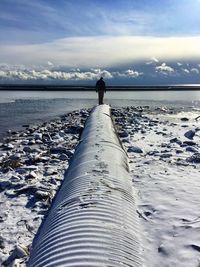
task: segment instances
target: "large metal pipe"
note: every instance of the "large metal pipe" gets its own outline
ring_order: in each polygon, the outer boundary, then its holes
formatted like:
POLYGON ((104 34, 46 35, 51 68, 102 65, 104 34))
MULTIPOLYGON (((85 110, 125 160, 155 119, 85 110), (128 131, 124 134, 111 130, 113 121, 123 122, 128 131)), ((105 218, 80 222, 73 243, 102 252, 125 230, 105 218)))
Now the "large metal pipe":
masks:
POLYGON ((76 149, 73 159, 67 171, 63 182, 53 202, 48 215, 42 224, 34 240, 29 262, 27 266, 32 267, 59 267, 63 266, 86 267, 97 267, 101 266, 112 267, 123 267, 121 266, 137 267, 141 266, 138 221, 135 204, 135 195, 132 187, 127 158, 127 156, 120 143, 115 131, 110 114, 110 107, 107 105, 100 105, 93 109, 87 121, 79 144, 76 149))

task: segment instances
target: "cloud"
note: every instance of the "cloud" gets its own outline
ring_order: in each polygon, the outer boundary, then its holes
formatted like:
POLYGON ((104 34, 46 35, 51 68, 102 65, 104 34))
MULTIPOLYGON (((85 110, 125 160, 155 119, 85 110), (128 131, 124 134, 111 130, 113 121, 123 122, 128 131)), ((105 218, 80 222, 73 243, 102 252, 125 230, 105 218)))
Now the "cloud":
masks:
POLYGON ((0 45, 0 62, 30 65, 40 65, 44 62, 54 62, 55 66, 61 64, 66 66, 75 68, 84 67, 92 67, 105 68, 105 67, 121 65, 132 62, 143 60, 147 60, 153 57, 162 61, 176 59, 200 59, 200 37, 176 38, 137 37, 128 36, 116 37, 100 36, 102 37, 73 37, 56 40, 55 41, 43 44, 27 45, 0 45))
POLYGON ((129 69, 124 71, 118 72, 120 71, 116 72, 113 72, 113 73, 115 77, 124 78, 138 78, 138 77, 143 75, 143 73, 138 71, 136 71, 132 69, 129 69))
POLYGON ((166 65, 166 63, 162 63, 160 66, 156 66, 155 68, 156 72, 162 73, 162 74, 166 75, 174 73, 174 69, 171 67, 166 65))
POLYGON ((195 74, 199 74, 199 69, 195 68, 192 68, 190 71, 195 74))
MULTIPOLYGON (((107 80, 119 78, 128 79, 136 79, 144 74, 136 70, 130 69, 126 69, 119 72, 106 70, 107 69, 94 68, 83 71, 76 69, 68 71, 63 71, 59 70, 59 66, 58 65, 57 70, 53 70, 50 64, 49 69, 33 69, 27 68, 27 69, 23 66, 11 66, 2 64, 0 67, 0 80, 3 81, 50 81, 54 80, 61 81, 91 81, 99 79, 102 76, 107 80)), ((60 69, 64 69, 63 65, 60 69)))
POLYGON ((0 70, 0 80, 18 80, 22 81, 33 80, 31 81, 42 80, 46 81, 53 80, 66 80, 66 81, 70 80, 77 81, 82 81, 86 80, 87 81, 91 80, 95 80, 102 76, 106 79, 110 79, 113 78, 113 74, 106 70, 97 69, 99 70, 82 71, 84 72, 74 70, 74 71, 67 72, 59 71, 52 71, 47 69, 41 70, 21 70, 17 69, 19 70, 0 70))
POLYGON ((182 71, 186 74, 190 74, 190 70, 186 69, 187 68, 182 68, 182 71))
POLYGON ((0 64, 0 83, 21 83, 44 84, 48 83, 53 84, 94 84, 94 82, 102 76, 105 78, 107 84, 111 85, 132 84, 140 84, 185 83, 200 83, 200 77, 196 62, 190 62, 189 64, 184 61, 181 66, 178 66, 176 61, 174 62, 165 62, 156 66, 155 64, 146 64, 146 60, 142 62, 136 63, 133 66, 126 66, 119 68, 69 68, 68 66, 60 65, 52 65, 46 63, 37 67, 36 66, 28 67, 21 65, 10 65, 4 63, 0 64), (183 66, 187 66, 184 69, 183 66))
POLYGON ((155 64, 159 63, 159 61, 156 57, 152 57, 150 61, 146 62, 147 65, 155 64))

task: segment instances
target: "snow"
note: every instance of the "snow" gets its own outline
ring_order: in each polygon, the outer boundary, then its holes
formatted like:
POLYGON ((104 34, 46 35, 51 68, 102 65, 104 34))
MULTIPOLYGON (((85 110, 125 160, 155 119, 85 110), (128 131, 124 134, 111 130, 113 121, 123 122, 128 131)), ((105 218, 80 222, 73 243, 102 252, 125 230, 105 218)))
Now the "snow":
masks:
MULTIPOLYGON (((113 108, 113 117, 123 145, 128 154, 133 187, 137 192, 137 211, 139 218, 141 234, 141 245, 143 249, 144 267, 198 267, 200 263, 200 207, 199 203, 200 181, 200 135, 199 126, 200 120, 194 120, 200 115, 198 110, 192 109, 188 112, 176 112, 172 109, 162 108, 150 109, 146 107, 113 108), (195 133, 192 140, 187 137, 187 132, 195 133), (189 120, 180 120, 185 117, 189 120)), ((19 262, 21 266, 25 266, 29 248, 40 224, 50 205, 52 199, 61 182, 71 156, 78 141, 78 133, 82 128, 78 126, 84 117, 80 111, 66 116, 65 120, 61 119, 41 125, 36 129, 27 129, 24 133, 10 134, 9 140, 1 145, 0 152, 1 169, 0 174, 0 265, 6 260, 6 266, 19 262), (56 152, 55 147, 60 147, 56 152), (48 191, 48 196, 43 193, 48 191)), ((88 111, 83 111, 86 116, 88 111)))
MULTIPOLYGON (((188 150, 188 146, 183 143, 190 139, 185 138, 185 131, 194 129, 198 129, 199 124, 195 120, 196 114, 192 116, 187 114, 161 114, 154 112, 154 115, 144 111, 141 116, 137 116, 138 126, 133 126, 129 118, 138 115, 135 109, 127 111, 126 108, 123 112, 127 118, 125 122, 127 128, 132 125, 130 132, 129 141, 122 141, 128 152, 130 160, 130 165, 134 187, 138 192, 138 213, 140 218, 141 232, 141 241, 143 246, 144 266, 151 267, 169 267, 173 266, 180 267, 193 267, 199 266, 200 256, 200 207, 199 203, 200 181, 200 169, 198 163, 194 163, 189 160, 195 152, 192 150, 188 150), (142 154, 131 153, 130 148, 134 146, 140 147, 145 152, 142 154), (183 123, 180 119, 183 115, 190 118, 188 122, 183 123), (180 142, 172 142, 176 137, 180 142), (142 131, 146 133, 141 134, 142 131)), ((199 152, 200 144, 200 133, 198 130, 193 138, 195 150, 199 152)))

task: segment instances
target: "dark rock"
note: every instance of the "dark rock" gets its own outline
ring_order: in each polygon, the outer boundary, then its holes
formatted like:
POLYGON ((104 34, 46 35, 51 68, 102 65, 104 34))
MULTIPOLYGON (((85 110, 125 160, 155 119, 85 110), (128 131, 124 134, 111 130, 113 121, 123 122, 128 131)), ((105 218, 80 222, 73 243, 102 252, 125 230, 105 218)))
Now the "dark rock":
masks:
POLYGON ((119 132, 119 137, 124 138, 128 137, 129 135, 127 131, 122 131, 124 132, 119 132))
POLYGON ((73 134, 80 134, 83 130, 84 127, 82 126, 72 126, 74 125, 67 127, 64 131, 66 132, 64 133, 73 134))
POLYGON ((169 158, 173 155, 170 153, 163 153, 165 154, 161 154, 160 157, 161 158, 169 158))
POLYGON ((178 138, 172 138, 171 140, 170 138, 170 143, 177 143, 179 145, 183 144, 182 143, 178 138))
POLYGON ((129 152, 136 153, 143 153, 143 150, 140 148, 136 146, 132 146, 130 147, 129 147, 127 151, 129 152))
POLYGON ((189 152, 198 153, 198 150, 195 148, 191 146, 187 146, 189 147, 186 147, 186 151, 189 152))
POLYGON ((191 130, 187 131, 184 135, 185 137, 191 140, 193 140, 194 134, 195 136, 195 131, 194 130, 191 130))
POLYGON ((184 117, 180 119, 182 120, 180 121, 188 121, 190 120, 186 117, 184 117))
POLYGON ((0 184, 0 192, 1 192, 8 188, 12 185, 12 183, 8 181, 1 181, 0 184))
POLYGON ((68 160, 68 156, 66 154, 62 153, 59 158, 60 160, 64 161, 68 160))
POLYGON ((185 141, 184 140, 183 145, 193 146, 197 145, 196 142, 192 141, 185 141))
POLYGON ((48 199, 49 196, 49 192, 44 191, 40 190, 37 190, 34 195, 36 199, 40 200, 44 200, 48 199))
POLYGON ((162 243, 158 248, 158 252, 163 254, 163 255, 167 256, 168 254, 166 250, 166 249, 162 243))
POLYGON ((33 150, 28 146, 24 146, 23 151, 29 153, 33 150))
POLYGON ((62 146, 56 146, 58 147, 54 147, 50 148, 50 153, 53 154, 64 154, 68 155, 70 153, 68 149, 66 147, 62 146))
POLYGON ((200 153, 194 153, 192 156, 187 159, 188 162, 193 163, 200 163, 200 153))
POLYGON ((183 150, 179 149, 177 149, 176 152, 178 154, 183 153, 183 150))
POLYGON ((200 252, 200 246, 198 245, 193 244, 191 245, 190 246, 190 247, 199 252, 200 252))
POLYGON ((0 236, 0 249, 4 249, 5 247, 5 242, 2 236, 0 236))

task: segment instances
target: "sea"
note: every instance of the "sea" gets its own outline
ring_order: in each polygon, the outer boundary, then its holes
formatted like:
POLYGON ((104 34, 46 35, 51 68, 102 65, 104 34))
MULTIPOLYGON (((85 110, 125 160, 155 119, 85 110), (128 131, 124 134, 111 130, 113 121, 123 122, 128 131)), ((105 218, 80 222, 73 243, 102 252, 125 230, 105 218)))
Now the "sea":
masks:
MULTIPOLYGON (((0 139, 6 136, 8 130, 15 131, 22 130, 24 125, 32 125, 48 121, 55 118, 72 111, 84 108, 91 108, 97 105, 97 95, 95 91, 26 91, 16 91, 0 90, 0 139)), ((104 98, 104 103, 112 106, 110 107, 144 106, 157 107, 166 106, 174 108, 174 109, 187 110, 195 109, 200 114, 200 91, 142 91, 122 91, 107 91, 104 98)))

